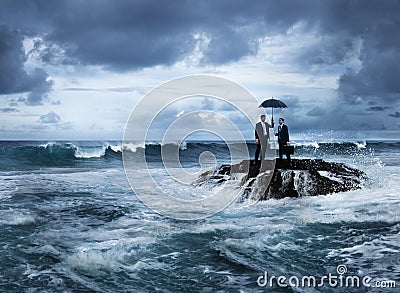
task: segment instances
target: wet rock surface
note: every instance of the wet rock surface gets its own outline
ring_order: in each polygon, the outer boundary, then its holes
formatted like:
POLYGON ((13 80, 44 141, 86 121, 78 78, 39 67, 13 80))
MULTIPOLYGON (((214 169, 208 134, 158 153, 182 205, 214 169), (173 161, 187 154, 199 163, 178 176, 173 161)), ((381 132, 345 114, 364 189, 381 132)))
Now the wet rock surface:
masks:
POLYGON ((334 193, 360 189, 366 177, 364 173, 357 169, 351 168, 342 163, 331 162, 327 162, 321 159, 293 159, 289 162, 286 160, 275 159, 277 160, 264 161, 261 166, 260 161, 245 160, 238 164, 232 165, 222 165, 217 169, 206 172, 202 174, 195 184, 200 185, 218 185, 222 184, 228 180, 234 180, 238 178, 237 173, 248 171, 246 176, 242 176, 241 183, 243 188, 242 199, 250 198, 257 200, 264 200, 272 198, 276 198, 325 195, 334 193))

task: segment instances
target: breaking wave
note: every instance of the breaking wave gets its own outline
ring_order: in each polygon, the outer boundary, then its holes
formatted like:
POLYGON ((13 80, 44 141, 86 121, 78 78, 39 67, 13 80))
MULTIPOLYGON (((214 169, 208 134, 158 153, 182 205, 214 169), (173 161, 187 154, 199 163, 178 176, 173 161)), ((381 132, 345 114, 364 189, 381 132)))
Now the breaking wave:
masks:
POLYGON ((15 163, 31 165, 56 166, 63 166, 72 164, 80 160, 107 159, 112 158, 117 159, 121 159, 122 150, 119 145, 102 144, 100 145, 93 144, 85 145, 77 145, 73 143, 49 142, 40 144, 24 143, 19 142, 15 143, 8 142, 0 144, 0 157, 5 167, 6 166, 15 165, 15 163))
MULTIPOLYGON (((126 143, 122 145, 121 142, 95 142, 91 141, 83 142, 46 142, 42 143, 34 142, 0 142, 0 169, 4 169, 8 165, 15 163, 31 165, 58 166, 64 166, 86 161, 99 161, 122 160, 122 152, 140 153, 145 152, 147 160, 156 162, 161 160, 161 151, 162 145, 156 142, 150 142, 145 145, 137 143, 126 143)), ((368 142, 364 141, 360 142, 323 142, 310 141, 306 142, 294 142, 296 150, 295 155, 299 157, 316 157, 328 155, 348 155, 372 152, 375 154, 386 152, 397 151, 400 146, 400 142, 368 142)), ((218 158, 229 159, 229 149, 226 143, 219 142, 187 142, 179 143, 180 151, 180 155, 183 161, 198 161, 199 155, 206 151, 212 152, 218 158)), ((255 144, 249 141, 248 145, 250 157, 254 152, 255 144)), ((168 150, 168 145, 176 145, 176 143, 163 144, 168 150)))

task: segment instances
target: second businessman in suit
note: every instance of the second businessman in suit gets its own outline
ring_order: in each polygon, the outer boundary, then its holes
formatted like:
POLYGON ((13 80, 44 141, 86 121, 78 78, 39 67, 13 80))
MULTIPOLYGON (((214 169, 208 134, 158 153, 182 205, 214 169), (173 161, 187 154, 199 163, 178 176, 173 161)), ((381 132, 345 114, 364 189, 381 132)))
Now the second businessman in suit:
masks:
MULTIPOLYGON (((284 151, 284 146, 288 145, 289 141, 289 135, 288 128, 284 123, 284 118, 279 118, 279 122, 278 131, 279 132, 275 133, 275 136, 278 136, 279 152, 279 158, 282 159, 284 151)), ((289 162, 290 160, 290 152, 286 152, 286 155, 289 162)))

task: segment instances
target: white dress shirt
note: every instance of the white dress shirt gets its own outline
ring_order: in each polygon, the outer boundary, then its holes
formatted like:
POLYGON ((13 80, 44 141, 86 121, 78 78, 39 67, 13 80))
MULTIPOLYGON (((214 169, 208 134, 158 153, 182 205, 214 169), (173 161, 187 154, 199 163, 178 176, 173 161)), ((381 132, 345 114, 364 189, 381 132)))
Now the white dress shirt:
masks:
POLYGON ((268 133, 267 132, 266 126, 264 122, 261 122, 263 128, 263 132, 264 136, 267 136, 268 133))

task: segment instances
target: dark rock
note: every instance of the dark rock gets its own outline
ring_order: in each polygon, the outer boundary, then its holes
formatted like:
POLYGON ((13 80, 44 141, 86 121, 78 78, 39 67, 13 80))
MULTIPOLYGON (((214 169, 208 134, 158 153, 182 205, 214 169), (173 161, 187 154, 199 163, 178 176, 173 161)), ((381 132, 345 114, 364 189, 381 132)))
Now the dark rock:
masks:
POLYGON ((340 192, 358 189, 362 187, 365 175, 362 171, 349 167, 342 163, 328 162, 321 159, 292 159, 291 161, 276 159, 277 160, 263 161, 262 166, 260 161, 253 161, 245 160, 238 164, 232 165, 223 165, 213 171, 209 171, 202 174, 196 184, 200 185, 207 184, 216 185, 221 184, 229 180, 236 180, 238 173, 248 171, 242 179, 241 183, 243 190, 242 199, 248 198, 264 200, 272 198, 276 198, 323 195, 340 192))

